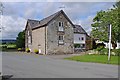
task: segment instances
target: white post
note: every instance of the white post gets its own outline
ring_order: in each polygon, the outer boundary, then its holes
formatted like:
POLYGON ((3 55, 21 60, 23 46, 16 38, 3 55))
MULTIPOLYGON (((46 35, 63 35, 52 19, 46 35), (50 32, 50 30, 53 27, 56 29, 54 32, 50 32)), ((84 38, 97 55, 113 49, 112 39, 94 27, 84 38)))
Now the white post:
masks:
POLYGON ((108 63, 110 60, 111 48, 111 23, 109 26, 109 31, 110 29, 109 34, 109 48, 108 59, 108 63))

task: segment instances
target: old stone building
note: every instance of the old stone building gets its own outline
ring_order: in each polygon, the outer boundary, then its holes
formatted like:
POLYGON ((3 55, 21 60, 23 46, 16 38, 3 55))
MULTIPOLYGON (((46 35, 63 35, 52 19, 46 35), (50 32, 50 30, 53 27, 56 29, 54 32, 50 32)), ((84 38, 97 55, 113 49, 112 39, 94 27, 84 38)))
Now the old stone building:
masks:
POLYGON ((52 53, 58 54, 69 53, 73 53, 74 51, 74 32, 73 28, 74 26, 70 19, 67 16, 64 12, 65 11, 61 10, 50 16, 41 20, 42 21, 32 20, 28 19, 25 30, 25 47, 30 49, 31 52, 34 52, 35 49, 37 49, 43 54, 54 54, 52 53))

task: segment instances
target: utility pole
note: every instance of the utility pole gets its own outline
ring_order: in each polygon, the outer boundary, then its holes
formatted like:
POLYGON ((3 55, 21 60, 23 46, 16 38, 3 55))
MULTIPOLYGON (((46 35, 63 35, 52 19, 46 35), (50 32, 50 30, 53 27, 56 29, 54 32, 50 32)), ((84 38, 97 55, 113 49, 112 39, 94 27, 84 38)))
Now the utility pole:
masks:
POLYGON ((111 50, 111 27, 112 27, 110 23, 109 28, 109 49, 108 58, 108 62, 110 62, 110 58, 111 50))

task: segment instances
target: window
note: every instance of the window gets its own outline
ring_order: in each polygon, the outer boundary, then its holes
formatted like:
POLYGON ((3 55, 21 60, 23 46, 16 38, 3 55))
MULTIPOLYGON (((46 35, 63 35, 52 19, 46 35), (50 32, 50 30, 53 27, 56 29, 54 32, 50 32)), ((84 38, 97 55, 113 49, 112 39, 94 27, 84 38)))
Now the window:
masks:
POLYGON ((59 40, 63 40, 63 35, 60 35, 59 38, 59 40))
POLYGON ((81 48, 85 48, 85 44, 81 44, 81 48))
POLYGON ((63 22, 59 22, 58 25, 58 31, 64 31, 64 23, 63 22))
POLYGON ((77 49, 85 48, 85 44, 74 44, 74 47, 77 49))
POLYGON ((80 48, 80 44, 74 44, 75 49, 76 48, 80 48))
POLYGON ((59 27, 61 27, 61 22, 59 22, 59 27))
POLYGON ((31 43, 31 36, 28 36, 28 43, 31 43))
POLYGON ((29 29, 28 31, 28 37, 30 34, 29 29))
POLYGON ((64 44, 64 36, 63 35, 59 35, 58 40, 59 44, 64 44))
POLYGON ((79 39, 80 41, 80 38, 79 39))
POLYGON ((84 40, 84 37, 82 37, 81 40, 84 40))

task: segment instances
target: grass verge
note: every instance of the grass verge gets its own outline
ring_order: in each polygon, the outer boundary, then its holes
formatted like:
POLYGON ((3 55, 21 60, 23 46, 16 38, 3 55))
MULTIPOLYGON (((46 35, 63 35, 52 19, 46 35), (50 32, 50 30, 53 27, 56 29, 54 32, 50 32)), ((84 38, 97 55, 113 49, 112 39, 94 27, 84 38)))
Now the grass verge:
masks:
POLYGON ((109 63, 108 62, 108 56, 106 55, 79 55, 81 56, 76 56, 65 58, 64 59, 76 61, 83 62, 87 62, 100 63, 107 64, 111 64, 117 65, 120 64, 118 61, 119 59, 118 60, 119 56, 111 56, 110 61, 109 63))

